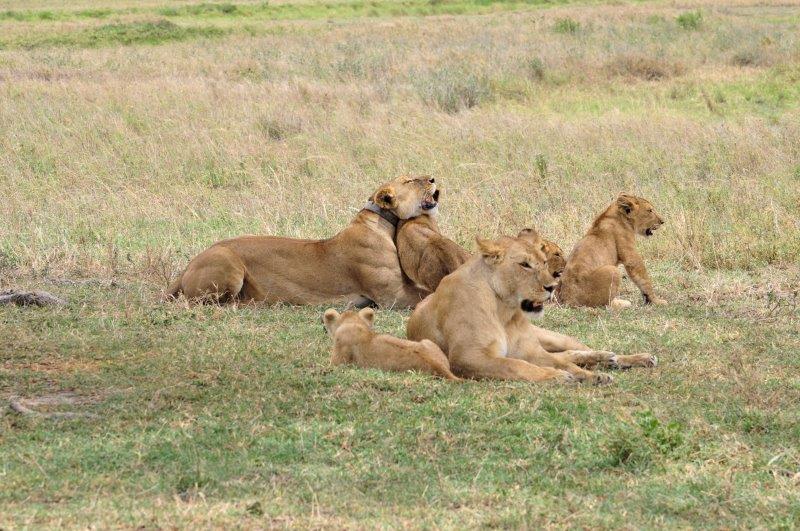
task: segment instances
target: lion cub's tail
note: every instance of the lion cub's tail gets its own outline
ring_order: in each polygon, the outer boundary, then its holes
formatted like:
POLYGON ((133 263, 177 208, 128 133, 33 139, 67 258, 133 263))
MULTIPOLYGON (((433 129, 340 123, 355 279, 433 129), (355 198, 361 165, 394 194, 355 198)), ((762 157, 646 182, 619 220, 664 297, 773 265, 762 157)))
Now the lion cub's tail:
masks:
POLYGON ((434 373, 445 379, 453 381, 463 381, 463 379, 453 374, 450 369, 449 362, 446 356, 440 348, 434 342, 424 338, 420 343, 424 346, 430 356, 429 361, 434 373))

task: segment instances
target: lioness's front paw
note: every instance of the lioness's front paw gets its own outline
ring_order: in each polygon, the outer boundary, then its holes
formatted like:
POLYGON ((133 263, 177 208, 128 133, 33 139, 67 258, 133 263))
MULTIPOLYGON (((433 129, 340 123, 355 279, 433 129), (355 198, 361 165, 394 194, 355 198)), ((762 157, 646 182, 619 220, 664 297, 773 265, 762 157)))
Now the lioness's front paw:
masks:
POLYGON ((590 382, 595 385, 609 385, 613 383, 613 378, 611 375, 603 373, 593 373, 589 379, 590 382))
POLYGON ((637 367, 652 368, 658 366, 658 358, 654 355, 647 353, 640 353, 631 355, 617 356, 617 367, 620 369, 629 369, 633 367, 637 367))
POLYGON ((617 356, 614 352, 608 351, 592 351, 592 355, 594 358, 595 363, 603 366, 613 368, 617 368, 617 356))
POLYGON ((555 370, 557 374, 555 375, 554 379, 558 382, 564 384, 573 385, 578 383, 578 379, 572 374, 566 371, 560 370, 555 370))

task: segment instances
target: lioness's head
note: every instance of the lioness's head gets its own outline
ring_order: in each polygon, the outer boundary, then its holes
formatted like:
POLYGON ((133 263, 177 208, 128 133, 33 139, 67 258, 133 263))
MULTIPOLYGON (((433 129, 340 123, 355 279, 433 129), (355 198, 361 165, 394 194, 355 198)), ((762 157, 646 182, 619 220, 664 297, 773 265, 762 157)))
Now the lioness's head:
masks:
POLYGON ((409 219, 424 214, 435 214, 438 203, 439 192, 436 187, 435 179, 429 176, 401 176, 383 185, 370 197, 373 202, 382 208, 392 212, 401 219, 409 219))
POLYGON ((542 238, 536 230, 532 228, 526 228, 521 230, 517 237, 525 239, 538 246, 545 255, 547 262, 548 269, 553 277, 559 279, 564 270, 566 265, 566 261, 563 251, 558 245, 551 241, 542 238))
POLYGON ((333 337, 338 329, 344 326, 352 326, 362 328, 371 329, 374 321, 375 313, 372 308, 364 308, 357 312, 353 310, 349 310, 345 311, 341 314, 331 307, 325 311, 322 318, 323 323, 328 333, 333 337))
POLYGON ((632 223, 635 233, 647 237, 652 235, 664 222, 655 211, 652 204, 645 199, 638 197, 622 193, 617 197, 616 204, 619 213, 623 218, 627 219, 632 223))
POLYGON ((476 239, 480 255, 491 271, 490 283, 498 297, 509 306, 516 306, 537 318, 543 311, 543 304, 551 298, 556 283, 547 266, 547 260, 540 246, 532 242, 527 238, 519 238, 504 237, 498 240, 476 239))

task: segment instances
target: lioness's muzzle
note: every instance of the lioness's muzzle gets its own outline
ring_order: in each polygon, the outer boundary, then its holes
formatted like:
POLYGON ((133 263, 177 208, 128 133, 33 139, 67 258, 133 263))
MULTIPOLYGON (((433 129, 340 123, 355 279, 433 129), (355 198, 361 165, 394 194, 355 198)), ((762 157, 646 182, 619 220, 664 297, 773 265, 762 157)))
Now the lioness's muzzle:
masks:
POLYGON ((435 190, 431 196, 423 200, 421 206, 423 210, 430 210, 436 207, 438 203, 439 190, 435 190))
POLYGON ((537 313, 543 311, 543 304, 537 304, 532 301, 528 299, 521 300, 521 309, 526 312, 533 313, 537 313))

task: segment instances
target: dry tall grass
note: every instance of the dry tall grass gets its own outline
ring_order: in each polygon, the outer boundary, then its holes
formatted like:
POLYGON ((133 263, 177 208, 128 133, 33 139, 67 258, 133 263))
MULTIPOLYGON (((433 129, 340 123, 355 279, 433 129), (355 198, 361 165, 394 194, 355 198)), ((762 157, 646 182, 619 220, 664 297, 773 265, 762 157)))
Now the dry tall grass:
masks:
POLYGON ((471 16, 311 22, 261 23, 255 36, 235 32, 227 38, 135 47, 14 49, 0 51, 0 216, 0 268, 4 275, 87 276, 117 274, 151 275, 153 267, 176 270, 195 252, 220 238, 250 232, 315 238, 333 234, 352 217, 370 191, 385 178, 405 172, 434 174, 443 185, 442 228, 468 247, 476 234, 509 233, 531 224, 569 249, 597 212, 622 189, 651 198, 668 223, 644 248, 646 255, 700 269, 796 264, 800 247, 800 120, 798 94, 800 45, 796 17, 783 7, 704 6, 701 27, 688 31, 675 22, 684 9, 665 6, 567 6, 551 10, 471 16), (558 22, 573 19, 574 31, 557 31, 558 22))

